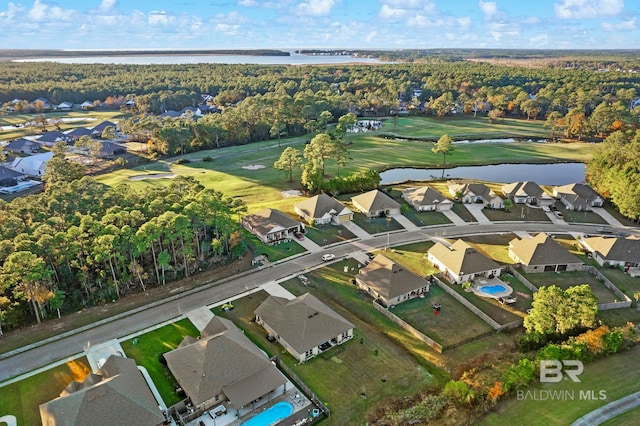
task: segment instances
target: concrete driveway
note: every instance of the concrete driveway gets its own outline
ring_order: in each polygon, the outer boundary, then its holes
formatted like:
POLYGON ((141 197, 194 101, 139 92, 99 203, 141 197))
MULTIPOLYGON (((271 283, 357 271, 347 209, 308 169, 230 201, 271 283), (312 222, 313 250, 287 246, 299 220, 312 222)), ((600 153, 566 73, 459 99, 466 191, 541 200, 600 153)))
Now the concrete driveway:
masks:
POLYGON ((601 207, 595 207, 594 206, 593 211, 600 216, 605 220, 611 225, 620 227, 624 226, 621 222, 616 219, 616 218, 603 208, 601 207))
POLYGON ((412 222, 404 216, 401 214, 394 214, 396 215, 391 215, 391 217, 407 230, 416 230, 420 227, 417 226, 412 222))
POLYGON ((479 223, 490 223, 490 220, 486 217, 482 211, 483 207, 484 209, 484 204, 464 204, 467 209, 474 217, 478 222, 479 223))
POLYGON ((342 226, 349 230, 350 231, 359 238, 366 239, 371 237, 371 235, 363 229, 351 221, 347 221, 342 223, 342 226))

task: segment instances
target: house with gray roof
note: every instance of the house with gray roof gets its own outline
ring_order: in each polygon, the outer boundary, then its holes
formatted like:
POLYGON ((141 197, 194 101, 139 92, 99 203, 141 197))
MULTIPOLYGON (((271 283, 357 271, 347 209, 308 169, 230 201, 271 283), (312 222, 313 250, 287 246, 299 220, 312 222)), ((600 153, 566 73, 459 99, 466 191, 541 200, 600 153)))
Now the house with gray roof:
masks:
POLYGON ((3 149, 8 152, 18 153, 29 154, 37 153, 41 147, 40 143, 23 138, 18 138, 6 145, 3 149))
POLYGON ((304 229, 302 223, 296 221, 287 215, 275 209, 266 208, 253 214, 242 217, 242 226, 266 244, 271 244, 292 239, 295 233, 300 232, 304 229))
POLYGON ((436 267, 445 273, 449 279, 456 283, 460 284, 466 281, 471 281, 478 277, 485 277, 490 278, 499 276, 502 271, 502 267, 491 259, 485 256, 469 244, 462 240, 457 240, 449 247, 439 242, 437 243, 428 250, 428 259, 436 267))
POLYGON ((360 269, 359 273, 355 278, 357 286, 368 293, 377 300, 387 307, 401 303, 429 292, 429 282, 424 278, 415 274, 399 264, 379 253, 369 264, 360 269))
POLYGON ((271 398, 280 387, 284 388, 287 380, 260 349, 254 344, 229 320, 215 316, 204 329, 200 340, 187 336, 177 348, 164 354, 169 369, 194 406, 209 409, 227 400, 235 409, 239 410, 260 398, 271 398))
POLYGON ((129 425, 133 424, 153 426, 165 424, 165 417, 142 374, 132 359, 111 355, 99 370, 89 375, 81 382, 73 381, 63 390, 59 397, 39 406, 40 415, 43 426, 106 425, 129 425))
POLYGON ((380 190, 374 189, 374 190, 352 197, 351 199, 353 206, 363 213, 368 217, 383 217, 401 213, 401 208, 400 204, 384 193, 380 190))
POLYGON ((579 270, 584 263, 576 256, 572 254, 545 233, 540 233, 531 238, 516 238, 509 242, 509 257, 522 265, 523 270, 529 273, 572 271, 579 270))
POLYGON ((54 152, 44 152, 46 153, 36 154, 26 157, 17 157, 8 168, 24 175, 39 177, 43 175, 48 161, 53 158, 54 152))
POLYGON ((23 180, 25 176, 21 173, 3 166, 0 166, 0 187, 11 187, 17 185, 19 181, 23 180))
POLYGON ((353 212, 344 206, 338 201, 328 195, 323 193, 307 199, 298 203, 294 204, 295 212, 302 218, 310 224, 329 224, 327 223, 340 224, 349 221, 353 219, 353 212))
POLYGON ((529 181, 522 181, 503 185, 501 189, 505 196, 505 197, 510 199, 516 204, 527 204, 537 206, 548 206, 554 203, 554 199, 541 188, 537 183, 529 181))
POLYGON ((254 312, 256 316, 256 322, 260 325, 293 356, 301 363, 312 358, 336 345, 340 345, 353 337, 353 324, 327 306, 311 294, 306 293, 291 300, 270 295, 254 312))
POLYGON ((602 207, 604 200, 599 194, 588 185, 584 184, 571 184, 567 185, 554 187, 553 192, 553 196, 559 199, 565 206, 568 210, 583 211, 588 211, 592 210, 592 207, 602 207))
POLYGON ((402 198, 419 212, 426 211, 442 211, 451 210, 453 204, 451 200, 436 190, 429 186, 421 186, 423 187, 412 188, 408 188, 402 192, 402 198))
POLYGON ((449 193, 454 197, 460 197, 460 201, 467 204, 474 203, 481 203, 488 207, 498 209, 504 207, 504 202, 502 198, 495 193, 492 189, 481 183, 476 183, 463 181, 451 180, 447 182, 449 193))
POLYGON ((94 133, 93 132, 92 130, 85 127, 77 127, 65 133, 66 135, 74 140, 76 140, 83 136, 90 136, 94 133))
POLYGON ((599 236, 595 237, 588 237, 580 239, 580 243, 585 250, 591 253, 593 258, 600 266, 604 266, 605 264, 621 266, 627 268, 635 268, 640 267, 640 239, 634 238, 626 238, 604 237, 599 236))
POLYGON ((103 121, 97 125, 92 128, 92 134, 97 136, 101 135, 105 128, 110 127, 112 127, 115 131, 117 128, 117 124, 113 122, 109 121, 103 121))
POLYGON ((36 141, 42 145, 48 147, 52 147, 58 142, 69 142, 73 139, 71 137, 66 135, 66 134, 59 131, 47 131, 42 134, 36 141))

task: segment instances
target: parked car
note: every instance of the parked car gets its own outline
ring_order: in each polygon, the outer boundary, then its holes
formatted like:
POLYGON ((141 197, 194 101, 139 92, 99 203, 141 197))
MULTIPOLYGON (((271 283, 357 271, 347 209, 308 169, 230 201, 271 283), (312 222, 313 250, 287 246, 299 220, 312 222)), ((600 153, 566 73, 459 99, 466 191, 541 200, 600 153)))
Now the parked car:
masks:
POLYGON ((543 206, 542 209, 545 212, 551 212, 551 209, 547 206, 543 206))
POLYGON ((296 239, 300 240, 304 240, 304 234, 303 234, 299 232, 298 232, 294 234, 296 238, 296 239))
POLYGON ((335 259, 335 254, 325 254, 322 256, 322 260, 325 262, 331 261, 331 260, 335 259))
POLYGON ((597 230, 600 233, 610 234, 614 232, 613 231, 611 228, 607 227, 598 227, 597 230))
POLYGON ((563 216, 562 212, 558 211, 554 211, 555 216, 559 218, 563 218, 563 216))

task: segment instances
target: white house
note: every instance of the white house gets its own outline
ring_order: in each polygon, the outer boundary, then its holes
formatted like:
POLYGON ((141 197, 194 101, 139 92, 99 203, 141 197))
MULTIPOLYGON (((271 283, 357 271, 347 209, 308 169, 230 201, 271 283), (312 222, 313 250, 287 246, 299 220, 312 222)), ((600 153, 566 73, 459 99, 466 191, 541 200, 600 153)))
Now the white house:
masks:
POLYGON ((54 152, 47 152, 45 153, 32 155, 27 157, 19 158, 15 158, 9 168, 25 175, 39 177, 43 175, 48 161, 54 156, 54 152))

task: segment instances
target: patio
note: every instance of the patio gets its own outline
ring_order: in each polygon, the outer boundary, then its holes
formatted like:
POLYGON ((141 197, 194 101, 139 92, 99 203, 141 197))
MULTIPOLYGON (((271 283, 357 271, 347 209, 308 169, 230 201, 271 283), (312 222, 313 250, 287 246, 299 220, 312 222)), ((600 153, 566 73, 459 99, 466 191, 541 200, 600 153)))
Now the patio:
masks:
POLYGON ((515 299, 508 297, 513 293, 513 289, 508 284, 496 277, 491 278, 482 278, 474 280, 471 289, 475 294, 481 297, 488 297, 505 300, 505 303, 511 303, 515 302, 515 299))

